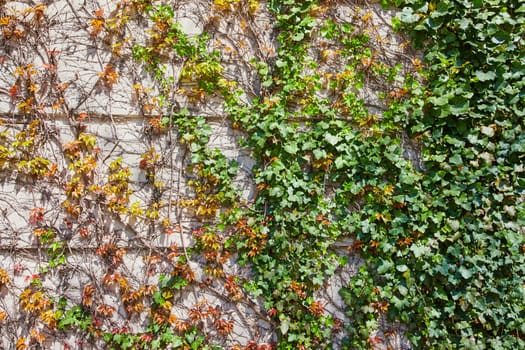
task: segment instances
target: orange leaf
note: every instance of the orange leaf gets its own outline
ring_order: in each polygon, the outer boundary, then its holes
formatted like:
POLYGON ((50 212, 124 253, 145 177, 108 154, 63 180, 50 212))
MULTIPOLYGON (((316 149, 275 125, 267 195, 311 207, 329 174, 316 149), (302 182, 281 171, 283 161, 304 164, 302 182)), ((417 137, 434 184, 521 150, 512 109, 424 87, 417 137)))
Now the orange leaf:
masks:
POLYGON ((16 343, 16 350, 23 350, 27 349, 26 340, 26 339, 22 337, 23 338, 19 338, 16 343))
POLYGON ((7 16, 8 17, 4 17, 0 18, 0 26, 5 26, 9 24, 11 19, 11 18, 7 16))
POLYGON ((77 116, 77 120, 80 121, 84 120, 88 115, 86 112, 82 112, 77 116))
POLYGON ((9 90, 9 95, 12 99, 13 98, 16 96, 17 96, 19 87, 17 86, 19 85, 13 85, 9 90))

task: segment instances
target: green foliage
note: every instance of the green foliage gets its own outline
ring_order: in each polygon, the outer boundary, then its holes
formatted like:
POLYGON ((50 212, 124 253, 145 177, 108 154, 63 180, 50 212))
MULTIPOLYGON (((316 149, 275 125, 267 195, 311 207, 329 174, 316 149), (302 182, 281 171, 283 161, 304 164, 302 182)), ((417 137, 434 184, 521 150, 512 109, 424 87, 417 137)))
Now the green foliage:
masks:
MULTIPOLYGON (((209 34, 187 37, 176 22, 170 6, 148 6, 147 13, 156 26, 147 45, 134 47, 135 58, 145 63, 162 88, 159 99, 167 112, 160 122, 166 129, 174 128, 190 159, 188 168, 195 199, 182 203, 208 224, 194 233, 196 244, 191 254, 212 257, 207 275, 224 278, 218 257, 237 256, 240 263, 252 266, 253 278, 243 284, 245 291, 262 300, 279 336, 278 348, 331 348, 337 322, 314 297, 338 267, 347 262, 331 248, 338 239, 349 236, 355 241, 349 250, 366 258, 359 272, 340 293, 348 308, 346 348, 370 348, 378 339, 374 334, 383 315, 407 325, 407 334, 415 349, 497 349, 524 348, 525 314, 523 278, 525 274, 524 141, 524 8, 516 1, 447 1, 443 2, 395 1, 400 11, 393 24, 399 30, 409 31, 415 45, 424 48, 424 72, 420 62, 412 73, 403 75, 401 65, 391 66, 379 60, 372 49, 370 30, 365 25, 315 17, 319 4, 315 1, 274 0, 268 4, 276 20, 279 47, 273 60, 252 62, 260 83, 260 93, 247 103, 242 90, 233 91, 237 84, 224 80, 218 53, 208 50, 209 34), (241 202, 232 183, 239 168, 221 152, 208 147, 211 130, 204 117, 192 116, 169 99, 178 80, 197 82, 197 94, 223 96, 231 124, 245 132, 241 143, 258 163, 251 171, 259 193, 249 208, 241 202), (363 85, 372 80, 380 83, 379 93, 387 107, 380 117, 369 112, 361 95, 363 85), (421 145, 424 165, 406 159, 405 142, 421 145), (311 39, 318 35, 335 49, 312 57, 311 39), (180 63, 181 76, 168 76, 165 61, 180 63), (337 56, 339 68, 326 75, 326 60, 337 56)), ((195 328, 175 334, 171 328, 152 319, 148 330, 152 336, 151 348, 187 346, 197 349, 207 341, 195 328)), ((168 309, 174 292, 184 287, 190 280, 175 273, 159 278, 159 290, 153 293, 152 310, 168 309)), ((106 333, 106 341, 118 349, 144 345, 140 334, 106 333)))
POLYGON ((64 312, 64 313, 57 325, 58 330, 66 330, 69 328, 77 327, 83 330, 87 330, 92 324, 92 320, 90 315, 83 310, 81 306, 74 306, 64 312))
POLYGON ((395 186, 396 197, 403 200, 403 210, 373 200, 360 211, 374 210, 383 214, 380 220, 364 220, 360 215, 353 224, 359 223, 358 236, 365 246, 373 242, 377 249, 364 250, 367 263, 360 274, 341 293, 357 322, 348 328, 356 337, 350 343, 357 348, 364 347, 366 340, 360 337, 371 332, 361 321, 374 316, 374 310, 366 308, 378 301, 388 304, 388 316, 408 325, 408 337, 416 348, 448 349, 503 349, 520 348, 525 345, 523 322, 525 311, 523 279, 525 271, 523 220, 519 213, 523 212, 524 185, 522 164, 524 159, 522 130, 524 103, 523 87, 525 18, 522 9, 516 1, 467 2, 457 1, 438 2, 406 1, 399 17, 400 26, 411 33, 416 45, 424 46, 427 69, 425 90, 412 90, 413 96, 402 109, 409 111, 405 127, 424 142, 425 170, 420 174, 388 171, 398 176, 395 186), (387 213, 392 220, 383 220, 387 213))
MULTIPOLYGON (((398 129, 387 119, 380 121, 370 114, 355 93, 367 73, 359 64, 363 58, 370 58, 366 35, 358 33, 350 40, 346 37, 353 30, 347 25, 326 21, 321 28, 322 35, 331 40, 341 40, 341 55, 348 60, 346 73, 333 87, 336 93, 343 94, 342 109, 335 108, 333 102, 318 96, 323 89, 319 75, 307 73, 307 69, 316 69, 319 65, 307 56, 308 38, 315 23, 308 11, 314 3, 293 3, 279 8, 277 27, 284 29, 279 38, 281 46, 271 75, 268 67, 260 63, 262 86, 268 89, 265 96, 245 107, 237 101, 230 101, 228 107, 234 120, 247 134, 243 144, 251 149, 253 157, 259 162, 253 174, 259 190, 254 209, 256 214, 244 213, 252 230, 262 233, 264 238, 262 250, 256 254, 253 249, 242 249, 250 246, 250 235, 236 236, 237 246, 241 248, 241 257, 252 264, 256 276, 245 287, 254 295, 264 298, 266 308, 279 325, 279 350, 293 347, 316 348, 331 348, 335 320, 321 309, 316 309, 314 295, 345 260, 330 249, 331 245, 350 231, 355 233, 360 213, 352 214, 351 205, 360 201, 365 188, 372 186, 379 188, 389 169, 406 169, 408 178, 415 175, 409 172, 409 163, 403 159, 396 135, 398 129), (295 116, 301 116, 304 126, 289 121, 295 116), (341 109, 353 118, 340 119, 341 109), (300 62, 309 62, 306 69, 300 62), (332 199, 326 194, 336 192, 332 199)), ((375 211, 371 208, 367 215, 374 215, 375 211)), ((387 183, 397 183, 396 178, 387 183)))
MULTIPOLYGON (((180 253, 176 246, 166 257, 150 256, 149 266, 162 259, 166 266, 154 284, 133 289, 127 279, 114 271, 125 251, 110 243, 99 248, 96 253, 113 264, 102 284, 118 291, 130 319, 146 308, 149 313, 144 331, 135 334, 125 327, 108 329, 99 318, 112 316, 115 307, 93 304, 94 284, 84 287, 81 306, 50 298, 37 274, 20 297, 21 308, 29 315, 36 315, 53 332, 79 329, 95 338, 103 337, 109 349, 218 349, 203 326, 208 324, 218 337, 230 337, 234 323, 204 301, 191 309, 187 320, 177 319, 172 312, 176 295, 194 283, 223 285, 231 302, 249 303, 246 294, 259 299, 278 338, 277 349, 331 349, 340 324, 317 298, 337 269, 346 264, 346 255, 333 247, 342 238, 353 240, 348 252, 365 258, 357 274, 340 291, 350 322, 345 325, 345 349, 364 349, 383 341, 376 333, 383 318, 404 324, 414 349, 525 349, 525 166, 525 36, 525 6, 517 1, 381 1, 382 6, 394 6, 399 10, 392 27, 411 36, 413 46, 424 54, 412 60, 412 67, 391 64, 374 46, 381 38, 370 23, 370 15, 358 11, 347 20, 333 14, 330 2, 311 0, 270 0, 268 5, 274 20, 278 48, 259 52, 251 62, 254 86, 243 90, 242 82, 228 81, 219 51, 212 51, 214 34, 185 35, 170 4, 139 0, 120 3, 122 24, 139 11, 151 24, 144 42, 132 48, 134 59, 143 63, 157 84, 156 108, 164 114, 151 123, 155 133, 172 132, 182 149, 184 169, 177 177, 192 189, 191 197, 169 201, 169 209, 188 208, 203 225, 192 232, 194 245, 180 253), (219 150, 209 147, 212 129, 206 118, 180 108, 173 96, 183 96, 193 105, 212 97, 224 99, 225 123, 243 134, 240 144, 257 163, 250 171, 258 191, 253 202, 243 202, 234 183, 239 174, 239 165, 219 150), (222 265, 233 259, 253 272, 250 279, 227 275, 222 265), (381 100, 382 113, 369 111, 363 87, 371 83, 381 100), (193 257, 204 263, 204 280, 197 282, 189 265, 193 257), (410 144, 422 149, 421 163, 406 155, 410 144)), ((131 203, 130 172, 119 157, 110 163, 107 183, 100 187, 92 183, 97 165, 96 137, 79 130, 75 139, 61 146, 70 171, 62 205, 70 225, 91 208, 85 199, 92 195, 114 217, 126 214, 150 219, 153 233, 159 213, 160 201, 145 210, 131 203)), ((54 179, 58 166, 40 156, 42 126, 37 118, 25 130, 0 132, 0 169, 33 179, 54 179)), ((41 208, 34 208, 28 221, 49 259, 40 271, 44 278, 67 264, 67 242, 59 230, 49 227, 41 208)), ((142 155, 141 166, 158 193, 162 185, 156 181, 155 168, 165 158, 152 148, 142 155)), ((100 8, 91 22, 93 39, 111 26, 100 8)), ((245 5, 241 1, 214 1, 212 6, 224 16, 245 5)), ((109 64, 99 76, 108 88, 118 80, 118 72, 109 64)), ((245 32, 260 3, 251 0, 240 24, 245 32)), ((27 116, 38 109, 31 96, 17 106, 27 116)), ((31 91, 32 64, 17 68, 31 91)), ((176 228, 168 217, 162 224, 171 234, 176 228)), ((13 85, 8 94, 17 100, 19 85, 13 85)), ((210 17, 206 28, 212 28, 218 18, 210 17)), ((107 40, 118 37, 115 31, 106 36, 107 40)), ((137 84, 137 93, 148 90, 137 84)), ((10 282, 5 273, 2 284, 10 282)), ((6 26, 12 19, 3 17, 6 26)))

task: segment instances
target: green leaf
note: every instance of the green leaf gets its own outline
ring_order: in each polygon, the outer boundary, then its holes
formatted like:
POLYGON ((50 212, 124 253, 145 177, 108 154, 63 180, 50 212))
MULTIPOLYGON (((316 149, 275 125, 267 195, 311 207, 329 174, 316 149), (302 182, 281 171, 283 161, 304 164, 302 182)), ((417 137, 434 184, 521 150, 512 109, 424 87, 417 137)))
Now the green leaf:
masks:
POLYGON ((408 294, 408 290, 405 286, 401 285, 399 285, 398 288, 399 293, 403 296, 406 296, 408 294))
POLYGON ((281 334, 285 335, 287 334, 289 330, 290 322, 288 319, 282 319, 279 326, 281 334))
POLYGON ((453 115, 459 115, 468 112, 469 107, 470 103, 468 99, 459 97, 454 99, 451 102, 450 109, 450 113, 453 115))
POLYGON ((291 142, 284 145, 284 149, 287 153, 295 155, 298 151, 298 147, 296 142, 291 142))
POLYGON ((262 86, 265 87, 269 87, 273 84, 273 80, 269 79, 264 81, 263 80, 262 86))
POLYGON ((342 139, 341 137, 337 135, 333 135, 329 133, 325 134, 325 141, 334 146, 339 143, 342 139))
POLYGON ((480 71, 476 71, 475 74, 475 75, 479 80, 480 81, 484 82, 485 81, 494 80, 496 77, 496 73, 491 71, 487 72, 480 71))
POLYGON ((292 39, 295 41, 299 41, 303 40, 305 35, 304 34, 303 32, 299 32, 293 36, 292 39))
POLYGON ((157 304, 159 305, 163 305, 165 302, 164 298, 162 297, 162 293, 159 291, 155 291, 153 295, 153 301, 157 304))
POLYGON ((400 14, 400 17, 399 17, 401 21, 407 24, 411 24, 416 22, 420 19, 420 15, 414 13, 413 9, 409 7, 405 7, 400 14))
POLYGON ((422 257, 422 256, 430 253, 431 251, 430 247, 418 244, 414 244, 410 246, 410 249, 413 253, 416 258, 418 258, 422 257))
POLYGON ((481 133, 489 137, 493 137, 495 133, 494 130, 495 129, 491 127, 487 127, 483 126, 481 128, 481 133))
POLYGON ((377 272, 380 274, 384 274, 387 272, 389 272, 394 265, 394 263, 390 261, 384 260, 383 259, 379 265, 378 264, 377 272))
POLYGON ((398 265, 396 266, 396 270, 400 272, 407 272, 405 271, 409 270, 408 266, 407 266, 403 264, 404 265, 398 265))
POLYGON ((277 67, 281 68, 285 66, 286 66, 286 62, 281 59, 278 59, 275 64, 276 64, 277 67))
POLYGON ((336 169, 340 169, 344 167, 347 163, 346 159, 343 157, 337 157, 334 162, 336 169))
POLYGON ((464 164, 462 158, 460 154, 453 154, 449 159, 449 163, 456 165, 464 164))
POLYGON ((442 95, 438 96, 433 96, 429 98, 429 102, 436 106, 444 106, 448 104, 449 102, 449 97, 446 95, 442 95))
POLYGON ((323 149, 315 149, 311 152, 313 153, 315 158, 319 160, 321 159, 325 159, 327 155, 326 151, 323 149))
POLYGON ((464 279, 469 279, 471 278, 473 274, 471 270, 466 268, 467 267, 461 266, 460 265, 459 272, 464 279))
POLYGON ((275 197, 282 197, 283 193, 284 195, 283 188, 279 186, 275 186, 271 188, 270 187, 269 194, 270 196, 275 197))

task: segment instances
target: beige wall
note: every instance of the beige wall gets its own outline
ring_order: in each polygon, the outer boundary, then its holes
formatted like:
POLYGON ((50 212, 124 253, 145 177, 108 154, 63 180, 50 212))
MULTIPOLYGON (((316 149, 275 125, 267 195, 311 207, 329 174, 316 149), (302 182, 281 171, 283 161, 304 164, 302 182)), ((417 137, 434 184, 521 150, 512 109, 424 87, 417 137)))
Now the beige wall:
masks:
MULTIPOLYGON (((29 286, 34 275, 39 275, 49 296, 65 296, 71 305, 81 302, 83 289, 88 284, 95 285, 96 303, 113 305, 117 312, 103 321, 105 329, 128 326, 134 332, 142 332, 148 313, 130 319, 122 304, 119 288, 102 284, 105 276, 119 274, 126 277, 132 287, 157 284, 159 273, 170 270, 170 263, 163 261, 148 265, 145 261, 156 255, 164 257, 174 243, 177 253, 182 254, 195 243, 191 231, 203 225, 191 212, 175 204, 178 200, 191 198, 192 194, 186 183, 188 176, 184 148, 175 141, 177 136, 174 131, 157 134, 151 126, 151 115, 162 113, 162 108, 152 109, 158 87, 143 68, 131 58, 130 46, 144 40, 149 21, 129 13, 131 20, 115 35, 92 35, 92 22, 101 8, 105 19, 117 15, 119 1, 46 0, 41 21, 36 6, 31 11, 25 1, 9 1, 0 7, 0 17, 19 18, 24 24, 15 28, 25 33, 19 38, 4 35, 0 40, 0 112, 2 119, 0 130, 7 133, 2 145, 11 147, 13 136, 28 128, 28 120, 40 118, 39 139, 32 155, 48 159, 58 167, 55 175, 38 179, 26 176, 13 164, 4 164, 0 176, 0 267, 9 273, 10 281, 0 289, 0 311, 6 312, 6 318, 0 322, 0 348, 13 349, 18 338, 25 337, 29 342, 31 329, 44 332, 46 348, 63 348, 64 342, 75 348, 76 335, 50 331, 34 315, 20 310, 20 293, 29 286), (85 125, 85 133, 96 136, 97 157, 90 182, 104 186, 107 182, 110 162, 121 157, 123 166, 130 169, 130 202, 146 210, 155 199, 166 203, 160 210, 159 219, 149 220, 128 214, 112 214, 92 195, 82 199, 79 222, 69 227, 62 203, 66 200, 64 189, 75 175, 64 155, 63 145, 75 139, 79 123, 77 118, 88 115, 80 124, 85 125), (30 222, 31 210, 41 208, 45 218, 41 224, 54 228, 66 245, 67 264, 43 273, 49 257, 34 235, 35 225, 30 222), (21 83, 15 69, 31 65, 36 100, 41 107, 25 116, 18 107, 28 86, 20 85, 20 94, 12 94, 12 86, 21 83), (153 147, 162 157, 156 178, 165 184, 158 194, 139 166, 142 155, 153 147), (122 264, 112 268, 96 251, 107 242, 126 249, 122 264), (119 77, 111 86, 105 85, 101 75, 108 66, 114 67, 119 77), (177 229, 172 235, 164 232, 162 219, 169 218, 177 229)), ((186 33, 193 35, 209 29, 218 48, 223 50, 222 59, 226 67, 225 78, 237 81, 246 88, 248 98, 257 85, 254 71, 248 62, 252 57, 272 59, 276 45, 273 21, 263 2, 249 24, 256 37, 239 27, 232 14, 211 20, 211 1, 174 1, 178 19, 186 33)), ((173 313, 183 320, 189 309, 203 302, 212 307, 221 306, 225 319, 234 321, 234 332, 227 336, 216 335, 216 330, 208 324, 209 332, 226 345, 245 344, 251 339, 261 343, 274 341, 274 324, 267 320, 261 301, 249 297, 237 302, 228 297, 221 279, 207 286, 202 259, 193 257, 189 263, 196 280, 173 299, 173 313)), ((241 163, 235 185, 244 201, 249 204, 257 193, 250 174, 254 163, 248 151, 240 148, 236 141, 243 134, 231 128, 223 112, 220 99, 211 95, 194 104, 182 93, 172 97, 195 115, 205 115, 213 130, 209 146, 221 150, 227 157, 241 163)), ((335 250, 349 257, 349 264, 330 280, 330 287, 319 293, 319 299, 327 303, 327 310, 347 322, 342 303, 337 291, 357 269, 360 257, 349 255, 346 247, 352 242, 340 242, 335 250)), ((377 33, 384 36, 384 60, 397 60, 400 40, 394 36, 388 26, 389 14, 375 5, 368 9, 361 3, 363 13, 373 10, 372 20, 377 24, 377 33)), ((239 267, 232 256, 225 264, 227 274, 250 278, 249 267, 239 267)), ((381 108, 373 84, 362 92, 374 111, 380 113, 381 108)), ((355 12, 357 5, 342 4, 335 7, 342 17, 355 12)), ((167 62, 168 68, 176 77, 182 66, 180 62, 167 62)), ((176 80, 173 89, 190 89, 196 85, 176 80)), ((314 45, 312 55, 318 54, 314 45)))

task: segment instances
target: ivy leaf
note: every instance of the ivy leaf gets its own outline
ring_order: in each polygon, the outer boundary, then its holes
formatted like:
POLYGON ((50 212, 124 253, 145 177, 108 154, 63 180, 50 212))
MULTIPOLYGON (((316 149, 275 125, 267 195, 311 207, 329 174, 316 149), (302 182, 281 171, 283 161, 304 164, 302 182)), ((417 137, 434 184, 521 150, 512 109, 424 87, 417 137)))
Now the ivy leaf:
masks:
POLYGON ((336 169, 340 169, 344 167, 346 164, 347 163, 344 157, 337 157, 334 162, 336 169))
POLYGON ((150 345, 151 349, 159 349, 161 345, 160 339, 156 339, 152 341, 151 341, 150 345))
POLYGON ((287 334, 289 329, 290 323, 288 319, 282 319, 280 325, 280 330, 283 335, 287 334))
POLYGON ((460 266, 459 271, 459 272, 464 279, 469 279, 471 278, 473 274, 472 271, 463 266, 460 266))
POLYGON ((413 253, 415 258, 418 258, 431 252, 431 251, 430 247, 424 246, 420 244, 414 244, 410 246, 410 249, 413 253))
POLYGON ((396 266, 396 270, 400 272, 406 272, 408 270, 408 266, 407 266, 403 264, 404 265, 400 265, 396 266))
POLYGON ((277 67, 281 68, 285 66, 286 64, 286 62, 280 59, 278 59, 275 63, 277 67))
POLYGON ((322 275, 317 275, 312 278, 312 283, 317 286, 321 286, 323 284, 324 280, 322 275))
POLYGON ((292 39, 295 41, 300 41, 304 39, 304 34, 303 32, 299 32, 293 36, 292 39))
POLYGON ((485 81, 494 80, 496 77, 496 73, 492 71, 486 72, 481 71, 477 71, 476 70, 475 75, 479 80, 480 81, 484 82, 485 81))
POLYGON ((386 260, 382 260, 380 264, 377 269, 377 273, 382 274, 384 274, 390 270, 394 264, 393 262, 386 260))
POLYGON ((411 174, 409 174, 403 173, 399 175, 399 181, 404 184, 411 185, 416 181, 416 176, 411 174))
POLYGON ((262 83, 263 88, 264 87, 270 87, 273 83, 274 82, 270 79, 266 80, 262 83))
POLYGON ((334 146, 341 141, 341 137, 337 135, 333 135, 329 133, 328 132, 325 136, 325 140, 330 144, 334 146))
POLYGON ((438 97, 433 96, 429 98, 429 102, 436 106, 443 106, 448 104, 449 100, 448 96, 446 95, 442 95, 440 96, 436 96, 438 97))
POLYGON ((171 341, 170 345, 175 349, 184 344, 181 337, 177 336, 171 339, 171 341))
POLYGON ((297 154, 298 150, 298 147, 296 142, 290 142, 284 146, 284 150, 288 153, 293 155, 297 154))
POLYGON ((482 126, 481 128, 481 132, 485 135, 489 137, 489 138, 494 136, 494 129, 492 127, 488 127, 482 126))
POLYGON ((405 286, 401 285, 399 285, 398 288, 399 293, 403 296, 406 296, 408 294, 408 290, 405 286))
POLYGON ((408 7, 404 7, 400 15, 400 20, 405 23, 410 24, 417 22, 420 18, 420 15, 414 13, 413 9, 408 7))
POLYGON ((468 112, 469 106, 469 100, 465 98, 455 98, 450 107, 450 111, 452 115, 459 115, 468 112))
POLYGON ((282 197, 283 193, 283 189, 282 188, 278 186, 273 186, 275 187, 270 188, 269 195, 273 197, 282 197))
POLYGON ((315 158, 319 160, 319 159, 323 159, 326 158, 327 155, 325 150, 323 149, 315 149, 311 152, 313 152, 315 158))
POLYGON ((449 158, 449 162, 452 164, 457 165, 463 164, 463 162, 462 158, 460 154, 455 154, 449 158))
POLYGON ((153 299, 155 303, 159 305, 163 305, 165 301, 163 297, 162 296, 161 292, 157 291, 153 294, 153 299))
POLYGON ((488 164, 490 165, 495 159, 494 155, 488 152, 483 152, 478 156, 482 159, 488 164))

